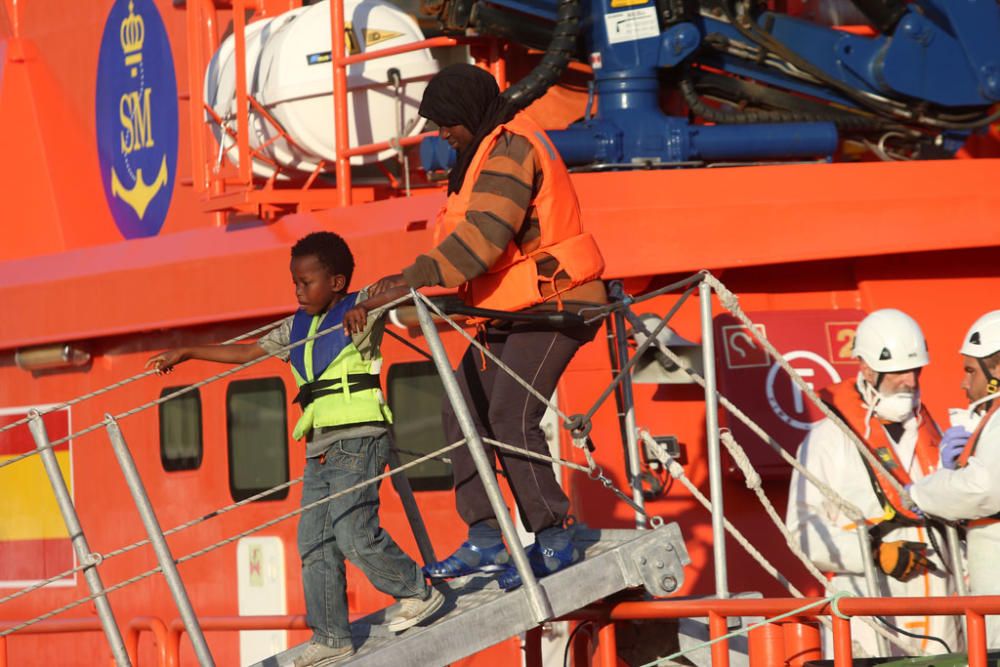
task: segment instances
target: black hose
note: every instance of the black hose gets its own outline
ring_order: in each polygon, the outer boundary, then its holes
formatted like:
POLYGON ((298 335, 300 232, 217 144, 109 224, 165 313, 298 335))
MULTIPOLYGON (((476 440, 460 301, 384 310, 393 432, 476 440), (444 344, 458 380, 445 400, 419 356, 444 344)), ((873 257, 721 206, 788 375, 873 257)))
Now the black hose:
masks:
POLYGON ((945 649, 945 653, 952 653, 951 648, 944 639, 933 635, 927 635, 911 632, 903 629, 889 622, 883 616, 874 616, 877 620, 888 628, 902 635, 915 639, 924 639, 938 643, 945 649))
POLYGON ((539 64, 526 76, 502 94, 522 110, 540 97, 553 85, 558 81, 576 52, 578 34, 580 27, 581 12, 578 0, 560 0, 557 10, 557 18, 551 41, 539 64))
POLYGON ((884 128, 887 124, 886 120, 847 113, 809 111, 752 109, 754 110, 729 110, 716 108, 704 102, 699 95, 688 69, 683 75, 679 83, 679 89, 685 101, 693 113, 711 122, 729 124, 782 123, 813 122, 833 122, 839 129, 858 130, 876 130, 884 128))
POLYGON ((971 114, 966 118, 950 120, 948 115, 941 113, 933 115, 913 111, 905 112, 890 105, 868 97, 856 88, 831 76, 760 28, 749 15, 741 18, 736 17, 729 3, 734 0, 722 0, 721 7, 731 25, 746 38, 761 48, 778 56, 790 64, 845 95, 861 106, 898 121, 907 122, 918 125, 926 125, 921 120, 919 114, 937 123, 936 129, 970 130, 988 125, 1000 118, 1000 109, 992 114, 971 114))
POLYGON ((587 632, 592 636, 593 636, 592 630, 588 627, 594 623, 591 621, 582 621, 572 631, 569 636, 564 650, 563 663, 563 667, 568 667, 569 655, 572 645, 572 643, 577 633, 582 629, 587 628, 587 632))

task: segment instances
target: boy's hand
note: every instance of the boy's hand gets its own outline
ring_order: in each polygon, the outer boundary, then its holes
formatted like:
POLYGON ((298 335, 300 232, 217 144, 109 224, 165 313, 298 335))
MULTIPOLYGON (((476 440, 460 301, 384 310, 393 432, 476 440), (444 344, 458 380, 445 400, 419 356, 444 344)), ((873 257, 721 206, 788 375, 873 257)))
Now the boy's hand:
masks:
POLYGON ((173 350, 167 350, 150 358, 146 363, 144 367, 148 369, 151 367, 155 369, 158 374, 165 374, 171 372, 175 365, 185 360, 187 357, 182 349, 175 349, 173 350))
POLYGON ((402 274, 394 274, 382 278, 369 287, 369 297, 374 297, 390 289, 397 287, 403 287, 407 286, 402 274))
POLYGON ((344 330, 348 335, 352 335, 360 333, 364 330, 367 322, 367 315, 368 311, 363 303, 355 306, 346 312, 343 322, 344 330))

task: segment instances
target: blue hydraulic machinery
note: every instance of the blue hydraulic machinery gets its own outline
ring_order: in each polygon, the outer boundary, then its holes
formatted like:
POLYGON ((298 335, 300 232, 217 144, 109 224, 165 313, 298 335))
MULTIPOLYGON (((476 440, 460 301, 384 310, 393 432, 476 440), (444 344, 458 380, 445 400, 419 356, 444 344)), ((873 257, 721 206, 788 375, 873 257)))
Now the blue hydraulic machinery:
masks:
MULTIPOLYGON (((650 167, 704 162, 774 160, 832 156, 843 137, 867 138, 881 145, 890 137, 896 149, 916 158, 949 158, 972 132, 1000 118, 990 107, 1000 100, 1000 4, 995 0, 854 0, 856 11, 869 25, 869 35, 858 34, 771 11, 755 0, 445 0, 438 14, 446 30, 472 29, 547 51, 539 67, 505 94, 525 106, 556 82, 570 59, 589 62, 594 73, 591 89, 599 104, 588 104, 585 117, 564 130, 549 133, 567 165, 594 168, 650 167), (661 110, 664 94, 671 91, 685 101, 690 116, 669 116, 661 110)), ((425 168, 443 168, 450 162, 448 146, 427 140, 421 151, 425 168)))

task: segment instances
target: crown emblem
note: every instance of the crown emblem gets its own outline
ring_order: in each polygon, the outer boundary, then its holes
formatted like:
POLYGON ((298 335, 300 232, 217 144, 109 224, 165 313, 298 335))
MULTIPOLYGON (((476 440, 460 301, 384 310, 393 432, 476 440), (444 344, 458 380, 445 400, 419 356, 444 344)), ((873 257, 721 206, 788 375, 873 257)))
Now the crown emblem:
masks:
POLYGON ((135 65, 142 61, 141 51, 145 35, 144 22, 141 16, 134 14, 134 3, 129 1, 129 14, 122 22, 120 28, 120 42, 125 58, 125 64, 132 67, 131 74, 134 78, 137 74, 135 65))

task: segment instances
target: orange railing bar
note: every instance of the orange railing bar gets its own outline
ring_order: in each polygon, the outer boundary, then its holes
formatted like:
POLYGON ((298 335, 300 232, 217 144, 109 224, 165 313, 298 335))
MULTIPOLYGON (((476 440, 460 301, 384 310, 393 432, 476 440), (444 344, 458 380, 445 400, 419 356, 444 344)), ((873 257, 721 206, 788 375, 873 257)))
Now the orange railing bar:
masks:
MULTIPOLYGON (((308 629, 304 615, 276 615, 242 616, 199 616, 199 622, 203 631, 271 630, 289 630, 308 629)), ((180 637, 186 632, 184 624, 180 618, 174 618, 169 625, 167 644, 167 667, 179 667, 180 637)))
MULTIPOLYGON (((986 627, 984 615, 973 611, 967 611, 965 615, 967 623, 967 642, 968 646, 986 646, 986 627)), ((987 663, 986 652, 977 650, 974 654, 969 650, 969 667, 986 667, 987 663)))
MULTIPOLYGON (((772 598, 768 599, 727 599, 661 600, 597 605, 567 615, 558 620, 595 620, 603 622, 625 620, 649 620, 673 618, 709 617, 710 638, 722 637, 727 631, 725 619, 732 616, 779 616, 814 602, 816 606, 806 611, 799 612, 798 617, 832 616, 836 667, 849 667, 852 661, 850 622, 834 614, 830 603, 820 604, 824 598, 772 598)), ((1000 596, 954 596, 927 598, 841 598, 837 607, 845 616, 964 615, 967 621, 967 650, 970 667, 986 667, 986 634, 985 615, 1000 615, 1000 596)), ((719 642, 712 647, 713 667, 728 664, 728 650, 715 650, 717 646, 725 647, 726 642, 719 642)))
MULTIPOLYGON (((93 632, 103 632, 103 627, 99 618, 93 617, 82 618, 60 619, 40 621, 20 630, 14 634, 18 635, 51 634, 93 632)), ((7 643, 8 636, 2 636, 0 640, 0 667, 8 667, 7 643)), ((0 629, 6 629, 18 624, 17 620, 0 622, 0 629)), ((114 661, 112 657, 110 664, 114 667, 114 661)))
POLYGON ((482 38, 468 37, 434 37, 398 46, 359 53, 343 57, 342 63, 345 67, 351 65, 400 54, 421 50, 425 48, 445 47, 472 44, 483 40, 482 38))
POLYGON ((850 667, 852 663, 852 642, 850 621, 833 615, 832 622, 833 627, 834 657, 834 663, 835 667, 850 667))
MULTIPOLYGON (((330 3, 331 17, 331 65, 333 69, 333 108, 336 188, 338 206, 349 206, 353 202, 350 157, 375 153, 394 147, 395 142, 382 142, 351 147, 348 109, 347 66, 428 48, 446 47, 489 42, 488 68, 503 86, 506 76, 506 68, 502 56, 502 48, 496 39, 471 36, 435 37, 404 45, 350 55, 346 54, 344 2, 334 0, 330 3)), ((217 19, 214 3, 210 0, 190 0, 188 4, 189 63, 190 112, 192 129, 192 181, 197 192, 206 192, 210 199, 225 193, 226 178, 212 169, 212 157, 203 117, 206 107, 203 92, 202 80, 207 62, 219 45, 217 19)), ((237 182, 248 190, 253 187, 252 157, 262 157, 259 151, 251 150, 249 143, 249 112, 251 105, 273 122, 269 114, 248 94, 246 78, 246 9, 257 6, 254 0, 232 0, 234 52, 236 83, 237 126, 235 134, 227 130, 235 140, 239 158, 237 182)), ((429 132, 413 137, 401 138, 398 145, 409 146, 418 144, 429 132)), ((275 123, 281 137, 290 142, 290 137, 275 123)), ((311 185, 315 175, 308 180, 311 185)))
POLYGON ((597 640, 598 644, 597 651, 599 667, 617 667, 618 662, 617 655, 616 624, 610 622, 601 626, 597 633, 597 640))
MULTIPOLYGON (((234 28, 237 124, 239 165, 239 178, 249 186, 252 181, 252 175, 249 150, 249 106, 246 79, 246 42, 245 31, 246 25, 245 0, 233 0, 233 16, 234 28)), ((331 4, 337 4, 336 0, 331 4)))
MULTIPOLYGON (((723 640, 712 645, 710 649, 713 667, 729 667, 729 654, 728 641, 723 640)), ((710 636, 713 639, 725 635, 728 631, 726 618, 715 611, 709 611, 708 615, 710 636)))
POLYGON ((168 663, 168 633, 165 623, 157 617, 151 616, 140 616, 130 620, 125 637, 126 649, 134 667, 139 667, 139 654, 138 650, 140 634, 145 631, 153 633, 157 648, 158 667, 165 667, 168 663))
MULTIPOLYGON (((353 148, 349 148, 345 153, 348 159, 353 156, 358 155, 363 155, 375 153, 394 147, 394 142, 387 141, 363 145, 353 148)), ((401 138, 397 144, 404 147, 418 144, 425 138, 429 136, 434 136, 436 132, 426 132, 410 137, 401 138)))
MULTIPOLYGON (((345 24, 343 3, 337 0, 330 2, 331 12, 331 58, 333 69, 333 90, 336 166, 335 170, 339 204, 343 207, 352 204, 352 192, 350 168, 350 157, 378 152, 390 147, 388 142, 350 147, 347 102, 347 69, 349 65, 432 47, 453 46, 469 43, 476 40, 464 38, 437 37, 399 46, 351 55, 345 55, 345 24)), ((421 140, 414 136, 413 141, 401 140, 400 145, 411 145, 421 140)))
POLYGON ((340 207, 349 206, 352 202, 352 189, 349 158, 346 154, 349 147, 349 136, 347 102, 347 79, 345 57, 345 26, 343 2, 339 0, 331 0, 331 58, 333 69, 333 82, 332 91, 334 107, 335 150, 336 160, 335 174, 340 207))

